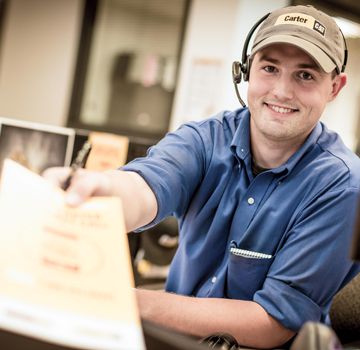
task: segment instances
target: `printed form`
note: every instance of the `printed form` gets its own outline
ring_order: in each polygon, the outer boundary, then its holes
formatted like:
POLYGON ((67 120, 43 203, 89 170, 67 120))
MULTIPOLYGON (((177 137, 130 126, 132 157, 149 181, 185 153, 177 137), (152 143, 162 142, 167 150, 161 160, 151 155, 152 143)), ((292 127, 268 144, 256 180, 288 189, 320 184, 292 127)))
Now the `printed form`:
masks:
POLYGON ((0 328, 74 348, 99 349, 145 349, 139 314, 133 289, 134 285, 131 264, 120 199, 113 197, 96 197, 75 208, 67 206, 64 201, 64 192, 44 179, 11 160, 5 160, 1 178, 0 207, 0 328))

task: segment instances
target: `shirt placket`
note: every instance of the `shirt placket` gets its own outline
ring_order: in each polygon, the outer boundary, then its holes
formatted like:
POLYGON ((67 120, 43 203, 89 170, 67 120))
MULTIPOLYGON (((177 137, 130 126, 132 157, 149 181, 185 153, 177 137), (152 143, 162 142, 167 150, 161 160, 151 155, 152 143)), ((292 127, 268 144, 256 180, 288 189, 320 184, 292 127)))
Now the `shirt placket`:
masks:
POLYGON ((274 179, 272 173, 262 173, 253 179, 247 189, 241 193, 241 196, 238 207, 235 212, 230 234, 229 238, 229 242, 233 241, 239 241, 244 233, 247 229, 256 214, 274 179))
MULTIPOLYGON (((243 189, 238 207, 234 215, 234 219, 229 237, 229 250, 231 241, 239 241, 242 235, 250 224, 256 213, 258 208, 273 182, 273 175, 270 173, 263 173, 254 178, 247 189, 243 189)), ((219 296, 223 291, 224 275, 226 271, 227 259, 227 254, 225 253, 223 262, 215 272, 207 280, 199 291, 199 296, 207 296, 211 295, 213 297, 219 296)))

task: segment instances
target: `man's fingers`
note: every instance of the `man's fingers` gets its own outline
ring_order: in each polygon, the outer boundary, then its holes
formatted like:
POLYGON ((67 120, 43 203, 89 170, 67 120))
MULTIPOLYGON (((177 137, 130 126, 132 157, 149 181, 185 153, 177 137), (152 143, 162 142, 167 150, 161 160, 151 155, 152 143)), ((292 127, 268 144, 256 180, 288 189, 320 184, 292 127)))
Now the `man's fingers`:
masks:
POLYGON ((98 172, 93 172, 82 169, 79 169, 74 175, 67 191, 66 200, 67 204, 72 206, 76 206, 80 204, 90 197, 98 195, 102 196, 104 195, 108 195, 109 190, 109 178, 106 173, 98 172))
MULTIPOLYGON (((67 204, 71 206, 78 206, 93 194, 96 188, 96 184, 92 179, 91 173, 86 173, 83 169, 79 169, 79 170, 75 172, 70 180, 70 183, 66 191, 65 199, 67 204)), ((67 181, 71 172, 71 168, 59 167, 53 167, 45 170, 43 173, 43 177, 55 185, 62 188, 64 183, 67 181)))
MULTIPOLYGON (((84 169, 78 169, 72 176, 69 186, 66 191, 66 195, 65 199, 67 204, 71 206, 78 206, 90 197, 93 196, 102 196, 111 194, 111 183, 110 176, 105 172, 95 172, 84 169)), ((54 167, 48 169, 43 172, 43 176, 52 183, 62 188, 62 186, 70 174, 71 169, 62 167, 54 167)))
POLYGON ((71 170, 70 171, 70 167, 53 167, 45 170, 42 174, 43 177, 52 183, 59 187, 61 187, 69 175, 71 170))

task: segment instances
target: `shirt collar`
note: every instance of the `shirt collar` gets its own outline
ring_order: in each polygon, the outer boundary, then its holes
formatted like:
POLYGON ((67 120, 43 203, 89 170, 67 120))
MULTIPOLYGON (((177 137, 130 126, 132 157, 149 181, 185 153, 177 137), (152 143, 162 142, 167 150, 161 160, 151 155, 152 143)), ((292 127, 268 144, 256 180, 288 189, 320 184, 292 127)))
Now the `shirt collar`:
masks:
POLYGON ((232 153, 240 159, 244 160, 247 155, 251 154, 250 147, 250 113, 247 107, 239 111, 239 122, 237 128, 235 132, 230 146, 232 153))
POLYGON ((318 122, 300 148, 282 165, 274 170, 287 170, 288 175, 306 153, 311 150, 311 149, 316 143, 322 132, 322 126, 320 122, 318 122))
MULTIPOLYGON (((233 154, 238 158, 244 161, 245 158, 249 155, 251 155, 250 142, 250 113, 247 107, 239 111, 239 123, 233 137, 230 147, 233 154)), ((278 167, 270 170, 275 174, 285 173, 283 175, 288 175, 296 165, 305 153, 307 153, 310 149, 317 141, 322 132, 322 127, 320 122, 318 122, 303 144, 285 163, 278 167)))

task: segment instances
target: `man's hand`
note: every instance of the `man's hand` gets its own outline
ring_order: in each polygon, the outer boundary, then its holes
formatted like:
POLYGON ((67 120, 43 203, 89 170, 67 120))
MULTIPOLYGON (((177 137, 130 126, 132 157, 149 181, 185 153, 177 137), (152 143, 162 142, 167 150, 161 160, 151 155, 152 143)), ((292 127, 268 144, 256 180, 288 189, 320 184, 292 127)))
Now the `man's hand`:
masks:
MULTIPOLYGON (((100 172, 96 172, 83 169, 78 169, 72 177, 70 185, 66 191, 66 203, 71 206, 75 206, 79 205, 87 199, 93 196, 117 196, 121 198, 123 205, 125 224, 128 232, 151 222, 154 218, 157 212, 157 203, 156 198, 151 189, 141 176, 134 172, 115 170, 100 172)), ((61 168, 55 167, 46 170, 43 174, 44 177, 56 185, 60 188, 71 172, 70 168, 61 168)))
MULTIPOLYGON (((67 190, 66 203, 72 206, 76 206, 80 204, 90 197, 93 196, 111 196, 116 195, 115 188, 112 188, 112 177, 118 175, 119 171, 115 171, 113 175, 113 171, 103 172, 97 172, 79 169, 74 174, 71 180, 70 185, 67 190)), ((71 171, 70 168, 53 167, 55 168, 50 168, 44 171, 43 176, 57 186, 61 187, 67 179, 71 171)))

